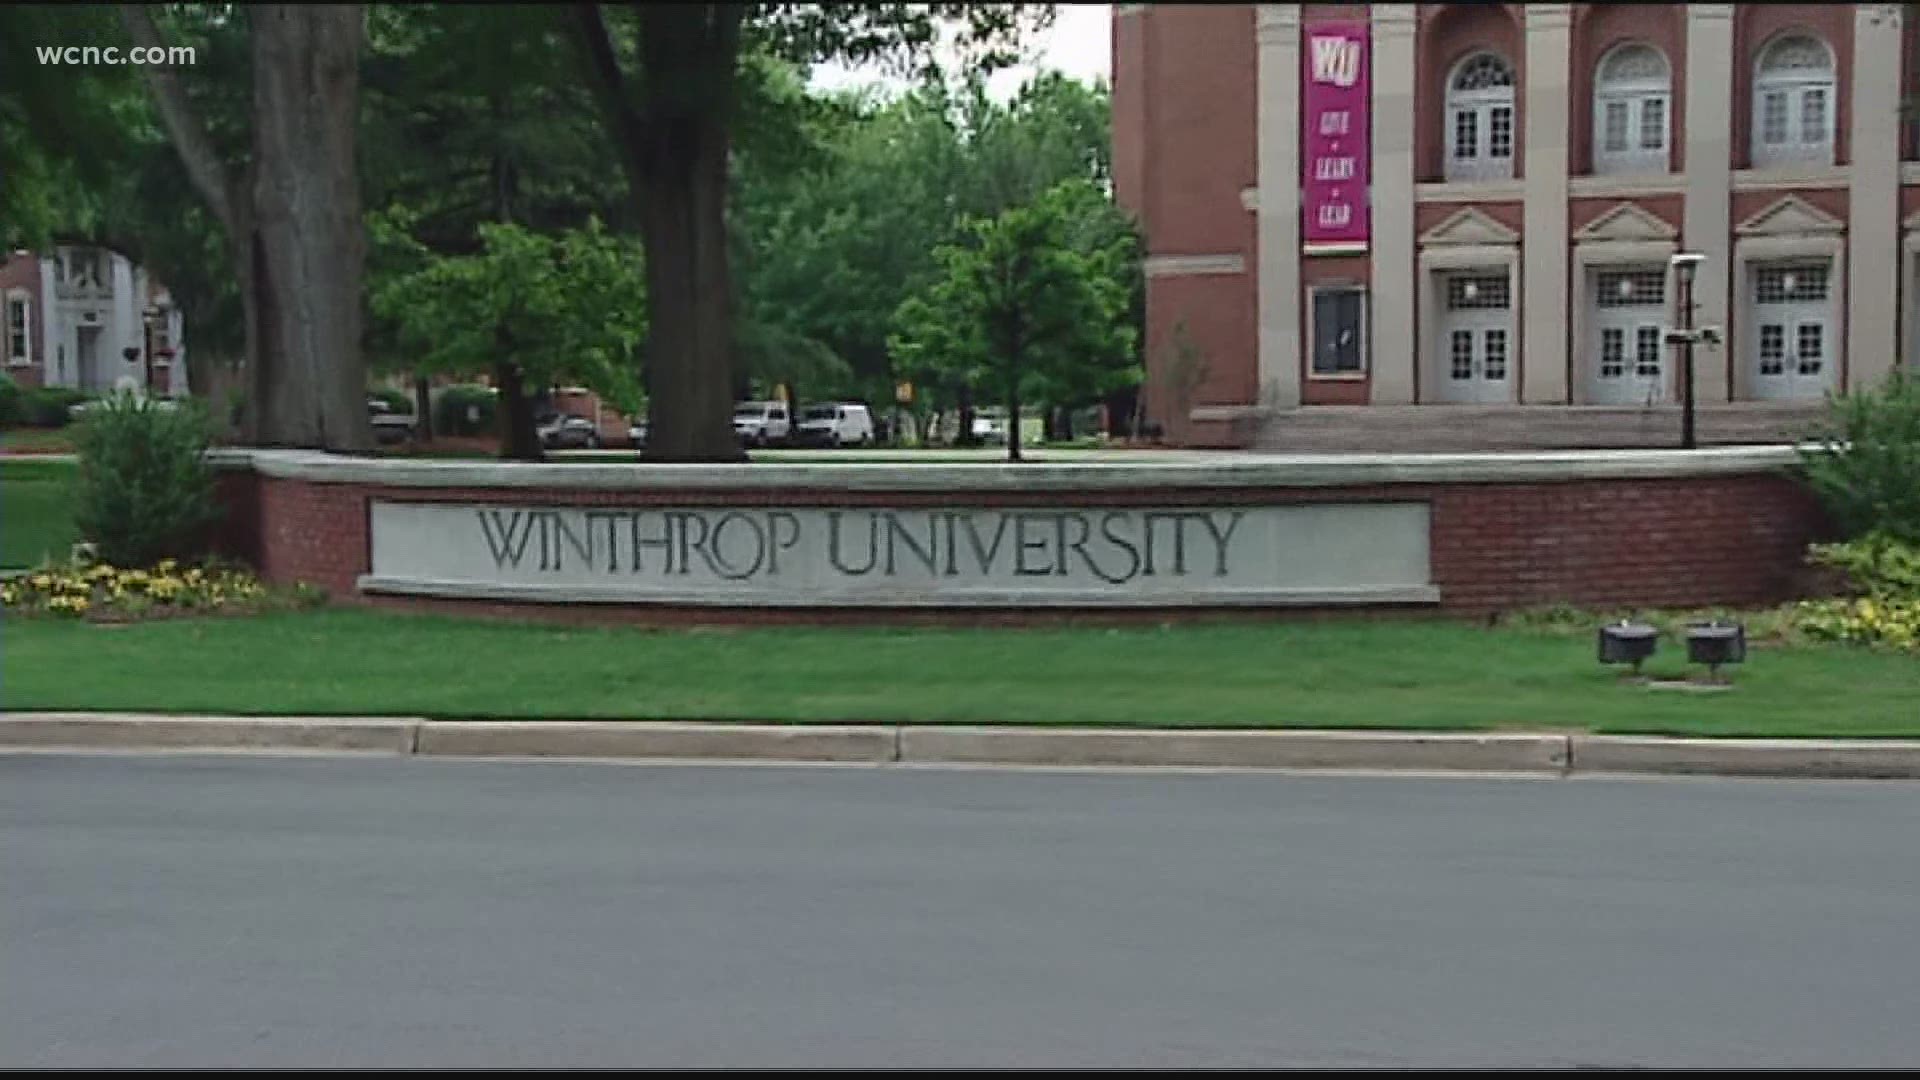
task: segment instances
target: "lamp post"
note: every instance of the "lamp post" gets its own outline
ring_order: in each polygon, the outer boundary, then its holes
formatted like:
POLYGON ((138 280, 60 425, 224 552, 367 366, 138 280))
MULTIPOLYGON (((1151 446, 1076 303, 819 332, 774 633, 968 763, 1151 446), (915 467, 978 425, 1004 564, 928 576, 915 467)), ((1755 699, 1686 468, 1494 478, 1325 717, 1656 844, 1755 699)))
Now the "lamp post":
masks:
POLYGON ((1693 296, 1693 282, 1699 265, 1707 256, 1697 252, 1676 252, 1670 259, 1679 287, 1678 309, 1681 326, 1667 335, 1668 344, 1679 344, 1682 351, 1682 425, 1680 449, 1692 449, 1696 447, 1695 426, 1695 379, 1694 346, 1703 336, 1693 328, 1694 301, 1693 296))

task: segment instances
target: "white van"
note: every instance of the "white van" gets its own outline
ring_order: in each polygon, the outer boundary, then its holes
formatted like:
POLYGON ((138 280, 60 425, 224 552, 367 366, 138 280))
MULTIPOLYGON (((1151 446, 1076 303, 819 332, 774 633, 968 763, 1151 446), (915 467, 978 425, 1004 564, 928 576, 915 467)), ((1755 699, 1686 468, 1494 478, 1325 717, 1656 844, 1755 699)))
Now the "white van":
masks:
POLYGON ((869 409, 865 404, 841 402, 811 405, 800 414, 800 423, 794 440, 801 445, 835 447, 871 445, 875 438, 875 425, 869 409))
POLYGON ((791 433, 791 424, 786 404, 779 401, 743 402, 736 405, 731 422, 737 437, 747 446, 765 446, 787 441, 791 433))

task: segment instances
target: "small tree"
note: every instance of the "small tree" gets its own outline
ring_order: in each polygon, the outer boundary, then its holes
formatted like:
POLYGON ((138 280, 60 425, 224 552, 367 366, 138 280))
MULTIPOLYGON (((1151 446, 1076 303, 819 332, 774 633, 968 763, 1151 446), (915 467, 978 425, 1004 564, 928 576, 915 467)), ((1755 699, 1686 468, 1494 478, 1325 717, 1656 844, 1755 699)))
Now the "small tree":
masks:
POLYGON ((461 375, 490 370, 502 397, 503 457, 538 461, 544 456, 535 430, 531 396, 540 388, 561 381, 580 382, 630 413, 638 410, 642 392, 633 360, 645 335, 644 273, 638 249, 591 221, 587 228, 548 237, 514 225, 492 224, 480 226, 481 250, 471 255, 444 257, 422 254, 418 268, 377 284, 372 299, 375 315, 394 324, 401 347, 414 352, 413 369, 461 375))
MULTIPOLYGON (((1087 205, 1078 181, 1052 188, 1032 204, 1009 209, 990 221, 969 222, 970 243, 943 246, 936 254, 944 272, 926 291, 903 302, 896 316, 897 331, 890 345, 905 368, 969 388, 998 393, 1009 415, 1009 461, 1021 461, 1019 420, 1022 397, 1067 394, 1063 387, 1083 388, 1094 397, 1108 378, 1124 378, 1134 332, 1124 319, 1128 292, 1107 261, 1075 246, 1076 213, 1087 205)), ((968 420, 963 398, 963 431, 968 420)))
POLYGON ((189 400, 173 408, 121 391, 98 402, 77 429, 79 468, 73 516, 82 537, 93 544, 98 558, 116 566, 146 567, 164 558, 190 558, 203 552, 207 528, 220 517, 213 495, 213 475, 205 457, 209 442, 207 420, 198 401, 189 400))

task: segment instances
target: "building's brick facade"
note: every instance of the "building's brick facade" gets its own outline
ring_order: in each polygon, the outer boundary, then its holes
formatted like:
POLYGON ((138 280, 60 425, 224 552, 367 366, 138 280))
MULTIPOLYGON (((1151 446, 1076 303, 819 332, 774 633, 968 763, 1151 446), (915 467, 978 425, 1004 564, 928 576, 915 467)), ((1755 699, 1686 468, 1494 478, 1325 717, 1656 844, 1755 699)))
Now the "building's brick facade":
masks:
MULTIPOLYGON (((1897 4, 1268 4, 1256 5, 1116 5, 1114 19, 1114 155, 1117 198, 1137 214, 1147 240, 1149 412, 1177 444, 1243 446, 1266 430, 1310 430, 1310 422, 1282 422, 1320 405, 1426 406, 1458 403, 1674 409, 1681 395, 1674 347, 1647 351, 1604 292, 1628 273, 1667 273, 1640 319, 1655 332, 1680 324, 1676 252, 1704 254, 1694 287, 1694 324, 1719 328, 1724 342, 1696 352, 1700 408, 1738 414, 1749 402, 1800 402, 1811 417, 1827 392, 1866 388, 1920 353, 1920 145, 1899 104, 1915 94, 1915 21, 1897 4), (1366 24, 1371 37, 1371 244, 1364 256, 1316 254, 1299 245, 1302 175, 1261 175, 1261 161, 1305 170, 1300 98, 1315 27, 1337 20, 1366 24), (1365 289, 1363 370, 1333 376, 1315 367, 1311 290, 1332 284, 1365 289), (1488 273, 1511 278, 1498 366, 1482 355, 1485 320, 1467 323, 1450 281, 1488 273), (1189 390, 1168 373, 1182 339, 1202 351, 1207 376, 1189 390), (1494 58, 1508 82, 1470 88, 1464 72, 1481 57, 1494 58), (1287 238, 1289 249, 1261 251, 1262 236, 1287 238)), ((1412 424, 1445 411, 1412 409, 1412 424)))

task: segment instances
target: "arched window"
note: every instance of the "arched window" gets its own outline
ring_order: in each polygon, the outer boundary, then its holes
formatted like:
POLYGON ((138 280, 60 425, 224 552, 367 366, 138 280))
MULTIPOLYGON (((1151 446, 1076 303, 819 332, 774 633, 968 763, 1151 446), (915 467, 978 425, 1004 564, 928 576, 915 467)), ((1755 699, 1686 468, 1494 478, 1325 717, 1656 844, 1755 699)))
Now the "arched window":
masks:
POLYGON ((1755 71, 1751 147, 1752 164, 1757 167, 1788 163, 1832 163, 1836 121, 1835 66, 1830 50, 1816 38, 1798 34, 1777 38, 1760 52, 1755 71))
POLYGON ((1469 56, 1456 67, 1446 86, 1446 158, 1444 174, 1447 180, 1507 179, 1513 176, 1515 112, 1514 104, 1515 80, 1512 67, 1496 54, 1484 52, 1469 56))
POLYGON ((1670 75, 1667 60, 1657 49, 1641 44, 1625 44, 1608 51, 1596 70, 1594 99, 1593 170, 1596 175, 1669 171, 1670 75))

